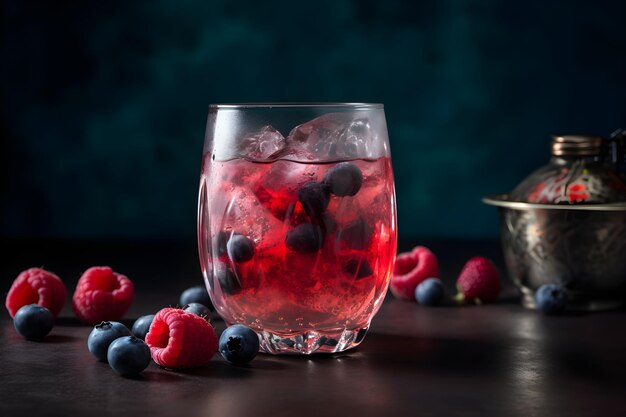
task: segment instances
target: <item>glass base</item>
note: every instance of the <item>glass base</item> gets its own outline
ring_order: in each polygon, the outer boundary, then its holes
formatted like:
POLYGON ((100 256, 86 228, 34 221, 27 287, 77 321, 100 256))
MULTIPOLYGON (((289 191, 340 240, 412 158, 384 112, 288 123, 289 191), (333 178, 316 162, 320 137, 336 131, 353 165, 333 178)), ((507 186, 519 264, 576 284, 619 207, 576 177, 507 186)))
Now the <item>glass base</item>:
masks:
POLYGON ((342 331, 308 331, 290 334, 279 334, 266 331, 257 332, 260 338, 260 351, 276 355, 281 354, 306 355, 317 353, 332 353, 341 352, 358 346, 363 340, 370 326, 357 329, 346 329, 342 331))

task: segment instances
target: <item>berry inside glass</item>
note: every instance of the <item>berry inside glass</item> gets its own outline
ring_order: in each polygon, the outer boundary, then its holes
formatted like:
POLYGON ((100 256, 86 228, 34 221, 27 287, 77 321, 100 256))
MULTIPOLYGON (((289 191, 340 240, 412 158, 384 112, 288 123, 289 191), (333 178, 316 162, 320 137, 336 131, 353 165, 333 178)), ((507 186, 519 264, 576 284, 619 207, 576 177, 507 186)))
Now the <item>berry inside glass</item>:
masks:
POLYGON ((204 278, 215 309, 228 325, 243 324, 255 330, 260 338, 262 350, 271 353, 341 352, 361 343, 386 293, 396 250, 396 218, 394 185, 383 106, 378 104, 239 104, 210 106, 201 172, 198 218, 199 251, 204 278))

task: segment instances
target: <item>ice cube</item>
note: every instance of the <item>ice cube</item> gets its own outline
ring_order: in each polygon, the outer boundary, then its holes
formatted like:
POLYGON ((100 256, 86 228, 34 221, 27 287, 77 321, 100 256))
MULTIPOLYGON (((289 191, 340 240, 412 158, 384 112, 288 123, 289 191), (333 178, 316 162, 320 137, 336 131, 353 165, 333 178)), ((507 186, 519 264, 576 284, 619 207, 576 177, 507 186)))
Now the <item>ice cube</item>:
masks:
POLYGON ((368 149, 373 139, 373 132, 368 118, 359 118, 351 121, 343 132, 339 140, 345 150, 346 156, 351 157, 365 156, 368 152, 368 149))
POLYGON ((289 211, 290 206, 296 203, 300 187, 305 183, 318 180, 319 165, 313 164, 305 164, 284 160, 278 160, 272 164, 272 167, 264 175, 256 185, 250 185, 258 199, 273 215, 279 219, 284 220, 289 211))
POLYGON ((277 190, 281 189, 296 195, 300 187, 305 183, 318 180, 318 175, 320 168, 318 165, 310 164, 305 164, 288 161, 277 161, 272 166, 262 180, 264 186, 277 190))
MULTIPOLYGON (((212 234, 216 239, 217 245, 224 242, 219 242, 220 236, 229 238, 234 234, 241 234, 254 242, 259 252, 282 243, 285 236, 276 236, 273 230, 280 230, 283 226, 282 222, 269 214, 259 206, 259 201, 254 193, 249 190, 247 186, 238 186, 232 183, 222 183, 220 189, 216 190, 216 195, 222 196, 212 200, 212 213, 215 220, 212 226, 212 234)), ((225 254, 218 252, 224 248, 215 246, 215 257, 225 254)))
POLYGON ((250 134, 243 139, 241 145, 241 151, 244 156, 254 160, 270 160, 281 152, 285 146, 286 141, 283 135, 277 130, 269 125, 265 125, 256 132, 250 134))
POLYGON ((329 113, 295 127, 290 133, 287 139, 287 154, 297 154, 303 151, 310 153, 314 158, 323 159, 369 157, 371 145, 375 139, 374 131, 368 118, 358 113, 329 113))

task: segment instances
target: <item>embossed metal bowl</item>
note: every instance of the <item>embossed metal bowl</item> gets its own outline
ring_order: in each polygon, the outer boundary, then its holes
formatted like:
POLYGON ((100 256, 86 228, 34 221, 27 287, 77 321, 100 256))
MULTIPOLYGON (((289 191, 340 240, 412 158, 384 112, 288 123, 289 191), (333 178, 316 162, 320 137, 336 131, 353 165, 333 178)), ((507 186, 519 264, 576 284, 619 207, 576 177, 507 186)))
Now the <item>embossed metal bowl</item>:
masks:
POLYGON ((483 202, 499 209, 502 245, 509 276, 521 292, 523 305, 529 308, 535 308, 534 293, 542 284, 557 283, 564 285, 567 290, 569 306, 576 310, 602 310, 618 307, 626 302, 626 203, 565 205, 540 204, 511 201, 507 194, 484 197, 483 202))

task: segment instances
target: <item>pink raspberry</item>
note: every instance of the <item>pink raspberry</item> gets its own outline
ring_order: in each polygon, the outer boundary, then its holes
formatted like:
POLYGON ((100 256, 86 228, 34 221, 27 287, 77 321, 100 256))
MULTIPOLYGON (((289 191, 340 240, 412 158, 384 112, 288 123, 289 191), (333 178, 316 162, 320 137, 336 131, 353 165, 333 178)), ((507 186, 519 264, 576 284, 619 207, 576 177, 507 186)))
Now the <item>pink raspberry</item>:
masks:
POLYGON ((103 321, 119 321, 129 309, 134 299, 134 285, 126 276, 115 272, 108 266, 100 267, 92 267, 85 271, 79 280, 73 296, 72 303, 73 309, 80 321, 86 324, 94 325, 103 321))
POLYGON ((416 286, 428 278, 439 277, 439 268, 437 258, 428 248, 421 246, 417 246, 410 252, 399 254, 396 259, 393 272, 390 283, 390 289, 393 295, 400 299, 409 300, 414 300, 416 286))
POLYGON ((14 317, 16 313, 22 306, 30 304, 37 304, 48 309, 52 314, 56 318, 63 307, 67 298, 67 292, 63 283, 59 277, 53 273, 40 268, 31 268, 20 273, 13 283, 7 295, 5 305, 11 316, 14 317))
POLYGON ((145 340, 150 348, 152 358, 159 365, 166 368, 176 369, 197 367, 208 364, 216 352, 218 347, 217 337, 211 323, 196 315, 177 308, 165 308, 156 313, 145 340))

